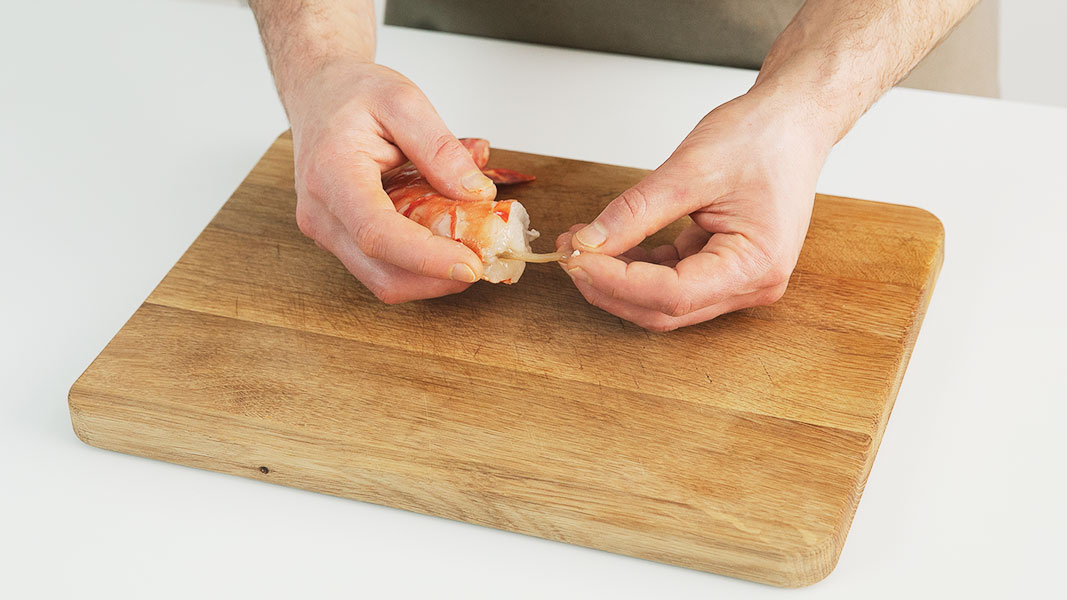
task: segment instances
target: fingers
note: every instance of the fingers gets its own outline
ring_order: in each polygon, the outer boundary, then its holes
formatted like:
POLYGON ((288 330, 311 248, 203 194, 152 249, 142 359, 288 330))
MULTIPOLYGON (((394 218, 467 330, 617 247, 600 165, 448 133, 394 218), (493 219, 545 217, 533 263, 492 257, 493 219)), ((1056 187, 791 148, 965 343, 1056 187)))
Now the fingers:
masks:
MULTIPOLYGON (((583 253, 567 260, 564 267, 588 300, 616 315, 652 329, 673 328, 705 320, 736 309, 776 301, 784 291, 787 277, 782 278, 764 263, 753 259, 754 251, 742 236, 722 234, 711 237, 700 252, 685 256, 695 243, 709 235, 686 229, 672 246, 661 246, 651 251, 638 247, 617 258, 595 253, 583 253)), ((573 235, 568 232, 558 238, 557 245, 568 251, 573 235)))
POLYGON ((576 232, 573 241, 574 247, 584 252, 591 251, 614 256, 633 248, 648 236, 692 211, 686 196, 692 195, 681 186, 674 183, 668 170, 657 170, 633 187, 624 192, 607 206, 593 222, 576 232))
POLYGON ((384 302, 392 304, 447 295, 461 292, 471 285, 470 283, 421 276, 396 266, 369 257, 363 253, 352 239, 346 227, 323 207, 305 212, 310 216, 305 218, 314 221, 303 226, 316 231, 316 244, 338 257, 347 269, 377 297, 384 302))
POLYGON ((483 264, 473 252, 461 243, 442 236, 435 235, 426 228, 402 216, 391 208, 362 213, 347 226, 350 236, 364 254, 423 276, 472 283, 482 276, 483 264))
MULTIPOLYGON (((382 188, 379 168, 372 160, 358 157, 354 160, 349 159, 342 164, 328 165, 335 180, 320 190, 322 204, 344 225, 350 239, 367 257, 391 264, 416 274, 432 278, 470 283, 482 277, 483 264, 477 255, 461 243, 432 233, 428 229, 397 213, 391 201, 382 188)), ((302 212, 315 210, 316 206, 306 206, 302 212)))
POLYGON ((664 332, 706 321, 739 309, 765 304, 770 296, 760 292, 734 297, 682 316, 672 316, 648 308, 637 306, 609 296, 588 284, 580 281, 575 281, 576 286, 590 304, 651 331, 664 332))
POLYGON ((384 123, 394 141, 436 190, 449 197, 459 200, 476 200, 493 199, 497 191, 492 181, 482 173, 469 151, 448 129, 427 98, 416 88, 409 92, 397 97, 391 110, 387 111, 384 123))
MULTIPOLYGON (((572 274, 576 286, 588 302, 612 314, 652 331, 663 332, 694 324, 715 318, 722 314, 743 308, 771 303, 781 297, 785 290, 785 284, 762 289, 749 293, 727 297, 723 300, 681 315, 673 315, 614 296, 611 291, 605 291, 590 279, 572 274)), ((657 252, 668 266, 674 261, 669 254, 678 252, 676 246, 681 246, 691 234, 683 232, 673 246, 662 246, 651 251, 639 246, 616 258, 607 258, 633 264, 637 260, 650 260, 657 252)), ((579 230, 583 225, 577 225, 557 238, 557 248, 569 252, 574 231, 579 230)), ((573 268, 579 257, 574 257, 563 264, 564 269, 573 268)))
POLYGON ((709 251, 696 254, 678 262, 675 268, 660 264, 636 261, 628 263, 602 254, 586 253, 568 260, 568 273, 576 280, 583 280, 611 297, 673 316, 681 316, 720 302, 727 298, 751 292, 748 278, 740 267, 737 257, 730 253, 709 251))
MULTIPOLYGON (((655 263, 673 267, 681 260, 698 252, 706 245, 712 235, 696 224, 691 224, 680 233, 673 244, 660 246, 651 250, 641 246, 636 246, 615 257, 626 262, 640 261, 655 263)), ((583 228, 585 224, 574 225, 569 231, 558 236, 556 243, 557 249, 564 250, 569 253, 573 250, 571 241, 575 232, 583 228)))
POLYGON ((675 249, 679 259, 683 259, 699 252, 707 245, 711 237, 711 233, 694 222, 685 228, 676 238, 673 245, 675 249))

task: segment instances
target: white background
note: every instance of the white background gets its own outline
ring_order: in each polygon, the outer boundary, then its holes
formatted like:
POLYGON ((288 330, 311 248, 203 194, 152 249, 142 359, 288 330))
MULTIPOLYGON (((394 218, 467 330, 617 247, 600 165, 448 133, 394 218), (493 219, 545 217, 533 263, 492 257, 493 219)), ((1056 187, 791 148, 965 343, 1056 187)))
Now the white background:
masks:
MULTIPOLYGON (((90 598, 222 596, 513 597, 886 597, 944 595, 1036 597, 1062 593, 1065 488, 1067 319, 1064 315, 1067 196, 1067 109, 895 89, 871 111, 831 156, 819 185, 822 192, 918 205, 940 216, 948 232, 946 264, 838 569, 820 585, 790 591, 94 449, 72 436, 65 402, 67 390, 213 215, 285 125, 247 9, 220 2, 112 1, 23 3, 0 19, 0 595, 17 598, 59 595, 90 598)), ((752 72, 543 48, 413 31, 385 30, 379 58, 419 82, 456 133, 487 137, 500 147, 643 167, 656 166, 706 110, 746 89, 752 72), (474 98, 451 82, 487 77, 486 87, 509 91, 474 98)))
POLYGON ((1064 75, 1067 58, 1067 37, 1063 28, 1067 22, 1067 3, 1062 0, 1000 0, 1001 23, 1000 37, 1001 96, 1005 99, 1067 106, 1067 79, 1064 75))

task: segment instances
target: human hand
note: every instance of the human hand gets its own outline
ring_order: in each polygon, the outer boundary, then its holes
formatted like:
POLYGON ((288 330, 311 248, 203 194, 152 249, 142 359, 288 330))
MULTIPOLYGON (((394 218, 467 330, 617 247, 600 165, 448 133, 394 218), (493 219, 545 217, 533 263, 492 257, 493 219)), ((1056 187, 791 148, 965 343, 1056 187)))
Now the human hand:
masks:
POLYGON ((557 239, 560 251, 581 250, 562 264, 585 298, 592 304, 652 331, 665 331, 701 322, 734 310, 772 303, 783 295, 808 229, 818 175, 835 138, 816 124, 817 112, 772 98, 747 95, 718 107, 704 118, 663 165, 610 203, 590 225, 576 225, 557 239), (687 214, 693 221, 671 244, 648 250, 637 246, 643 239, 687 214))
POLYGON ((398 214, 382 186, 381 173, 411 160, 440 193, 456 199, 493 199, 496 193, 493 183, 480 172, 468 152, 448 130, 423 93, 401 74, 370 62, 348 59, 329 63, 283 95, 293 132, 297 199, 296 220, 302 232, 341 260, 347 269, 381 300, 390 304, 460 292, 482 276, 483 265, 479 257, 462 243, 432 234, 428 229, 398 214))

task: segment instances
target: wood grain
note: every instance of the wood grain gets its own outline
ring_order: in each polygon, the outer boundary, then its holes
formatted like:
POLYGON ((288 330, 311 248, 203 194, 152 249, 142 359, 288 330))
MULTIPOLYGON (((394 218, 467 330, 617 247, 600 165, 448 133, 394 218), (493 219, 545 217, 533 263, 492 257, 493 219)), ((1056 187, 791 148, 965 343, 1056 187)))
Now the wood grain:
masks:
MULTIPOLYGON (((531 265, 516 286, 478 284, 459 296, 395 306, 381 305, 333 258, 301 235, 295 225, 291 137, 282 135, 197 240, 72 388, 69 400, 75 433, 91 445, 782 586, 804 586, 826 577, 838 560, 943 259, 943 231, 936 217, 915 208, 819 195, 806 245, 785 297, 772 306, 746 310, 667 334, 652 334, 587 305, 557 265, 531 265)), ((490 164, 536 174, 537 182, 513 189, 547 239, 589 217, 645 171, 504 151, 495 151, 490 164)))

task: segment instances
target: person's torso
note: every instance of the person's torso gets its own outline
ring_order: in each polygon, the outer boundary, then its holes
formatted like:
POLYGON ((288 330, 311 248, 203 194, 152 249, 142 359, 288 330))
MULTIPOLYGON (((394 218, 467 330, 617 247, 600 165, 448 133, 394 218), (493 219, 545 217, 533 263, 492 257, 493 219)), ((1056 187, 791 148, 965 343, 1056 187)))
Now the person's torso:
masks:
POLYGON ((592 50, 746 68, 758 68, 770 46, 805 0, 669 0, 653 2, 622 0, 464 0, 388 0, 385 23, 472 35, 592 50))
MULTIPOLYGON (((385 19, 387 24, 534 43, 743 68, 758 69, 773 42, 803 4, 804 0, 663 0, 652 2, 638 0, 469 0, 387 0, 385 19)), ((961 25, 956 32, 929 56, 903 85, 974 94, 997 96, 997 0, 984 0, 961 25)))

